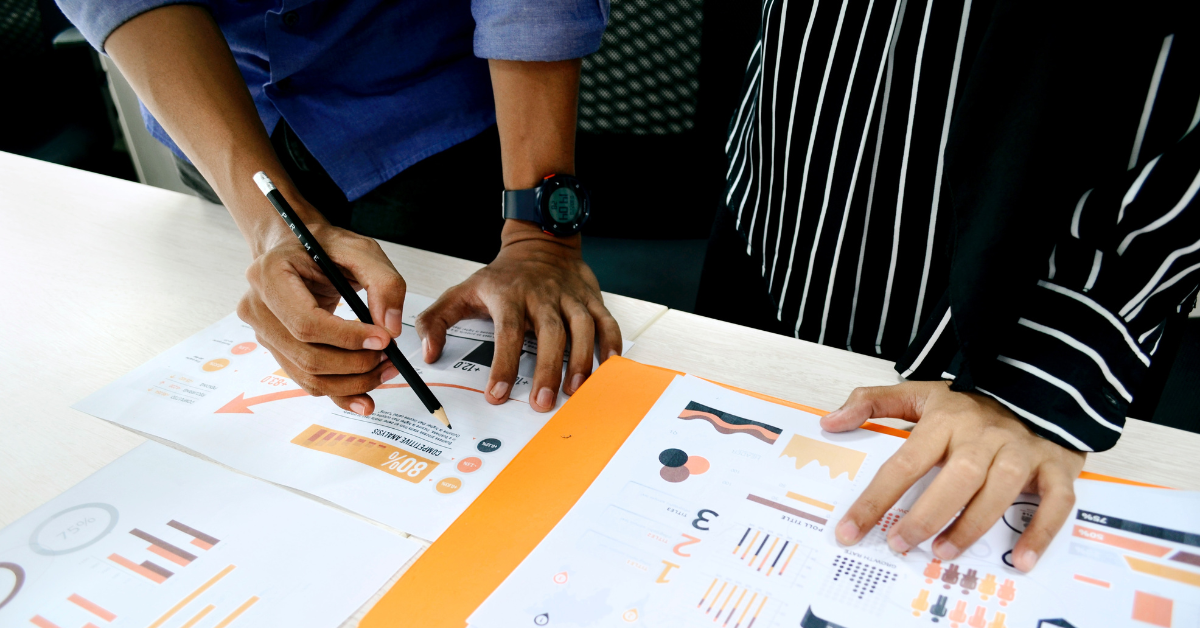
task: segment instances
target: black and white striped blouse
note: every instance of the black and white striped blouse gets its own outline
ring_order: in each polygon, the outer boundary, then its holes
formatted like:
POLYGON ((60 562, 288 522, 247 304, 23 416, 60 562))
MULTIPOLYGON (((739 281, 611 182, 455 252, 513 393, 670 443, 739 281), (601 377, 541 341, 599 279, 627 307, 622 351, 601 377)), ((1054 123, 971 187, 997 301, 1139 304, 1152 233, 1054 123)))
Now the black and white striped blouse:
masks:
POLYGON ((1088 23, 1070 6, 1057 12, 1023 3, 970 0, 764 0, 759 41, 752 54, 726 146, 728 169, 725 201, 783 321, 801 338, 899 361, 896 370, 913 379, 958 379, 954 387, 988 394, 1007 406, 1040 434, 1074 450, 1104 450, 1116 443, 1127 411, 1161 339, 1164 320, 1194 303, 1200 275, 1200 131, 1200 39, 1173 29, 1168 16, 1107 16, 1088 23))

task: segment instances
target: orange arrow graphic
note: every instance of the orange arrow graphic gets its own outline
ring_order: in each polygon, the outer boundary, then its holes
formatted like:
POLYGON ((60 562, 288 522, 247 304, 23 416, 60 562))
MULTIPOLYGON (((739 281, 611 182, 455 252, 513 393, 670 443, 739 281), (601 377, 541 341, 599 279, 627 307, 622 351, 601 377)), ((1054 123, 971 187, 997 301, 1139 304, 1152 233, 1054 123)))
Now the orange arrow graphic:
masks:
MULTIPOLYGON (((246 398, 244 393, 240 394, 233 400, 218 409, 213 413, 244 413, 253 414, 250 406, 284 399, 307 396, 309 394, 302 389, 275 392, 257 396, 246 398)), ((483 394, 485 391, 459 385, 440 383, 427 383, 431 387, 443 387, 454 388, 476 392, 483 394)), ((401 384, 381 384, 377 389, 409 388, 408 383, 401 384)))

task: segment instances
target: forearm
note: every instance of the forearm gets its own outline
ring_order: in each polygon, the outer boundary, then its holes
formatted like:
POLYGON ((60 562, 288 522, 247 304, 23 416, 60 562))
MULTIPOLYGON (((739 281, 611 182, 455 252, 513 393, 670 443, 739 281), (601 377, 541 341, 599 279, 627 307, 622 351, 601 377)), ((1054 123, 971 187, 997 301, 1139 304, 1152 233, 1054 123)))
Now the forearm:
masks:
MULTIPOLYGON (((505 190, 534 188, 545 176, 552 174, 575 174, 574 151, 580 64, 578 59, 552 62, 535 62, 490 60, 490 69, 495 99, 505 190)), ((579 247, 580 237, 561 238, 545 235, 538 226, 521 221, 508 220, 502 235, 505 244, 530 239, 543 239, 575 248, 579 247)))
POLYGON ((170 5, 141 14, 115 30, 105 42, 105 48, 142 101, 217 192, 250 245, 255 258, 280 238, 287 237, 286 228, 251 180, 254 173, 261 170, 267 173, 307 224, 326 220, 300 196, 277 158, 222 33, 205 8, 186 5, 170 5))

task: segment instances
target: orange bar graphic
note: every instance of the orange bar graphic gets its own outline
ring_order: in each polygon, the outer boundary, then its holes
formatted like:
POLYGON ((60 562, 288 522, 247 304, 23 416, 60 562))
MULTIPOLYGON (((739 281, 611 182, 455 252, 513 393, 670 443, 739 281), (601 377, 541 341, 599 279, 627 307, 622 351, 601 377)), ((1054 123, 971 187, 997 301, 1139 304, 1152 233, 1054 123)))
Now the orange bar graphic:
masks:
POLYGON ((759 606, 751 620, 747 626, 747 628, 752 628, 756 620, 762 612, 763 607, 768 599, 768 597, 764 595, 764 599, 760 602, 759 606))
POLYGON ((785 497, 832 512, 835 509, 833 505, 802 495, 798 494, 794 492, 788 491, 785 497))
POLYGON ((716 583, 718 579, 715 577, 704 595, 696 607, 698 608, 702 607, 703 603, 711 592, 716 583))
POLYGON ((787 567, 795 553, 799 545, 793 545, 792 551, 780 569, 779 574, 782 576, 787 567))
POLYGON ((191 628, 195 625, 212 611, 216 607, 211 604, 205 607, 194 616, 182 625, 180 628, 191 628))
POLYGON ((717 613, 713 618, 713 622, 715 623, 719 617, 724 611, 730 600, 739 588, 735 585, 730 591, 729 595, 725 599, 717 613))
POLYGON ((142 565, 137 564, 115 553, 107 557, 112 561, 156 583, 161 583, 165 581, 168 576, 157 573, 149 569, 142 565))
POLYGON ((757 593, 753 593, 751 599, 743 611, 734 627, 739 628, 746 615, 751 607, 752 607, 757 596, 757 593))
POLYGON ((156 545, 150 545, 147 549, 151 552, 167 559, 181 566, 187 566, 191 562, 181 557, 180 557, 173 553, 156 545))
POLYGON ((313 425, 292 439, 293 444, 345 458, 377 469, 415 484, 422 482, 439 464, 434 461, 393 446, 380 444, 375 448, 357 446, 355 435, 340 433, 318 425, 313 425), (329 431, 325 437, 314 442, 311 437, 321 430, 329 431))
POLYGON ((761 533, 761 531, 756 531, 754 536, 751 541, 747 546, 746 549, 741 558, 745 559, 748 554, 750 549, 754 544, 757 540, 761 533))
POLYGON ((1132 619, 1153 625, 1168 628, 1172 627, 1173 600, 1140 591, 1135 591, 1135 597, 1132 615, 1132 619))
POLYGON ((191 541, 191 545, 192 544, 201 548, 205 550, 210 550, 213 546, 213 544, 204 541, 200 539, 196 538, 191 541))
POLYGON ((1123 557, 1134 571, 1171 580, 1192 586, 1200 587, 1200 574, 1176 568, 1129 556, 1123 557))
POLYGON ((219 539, 213 537, 187 525, 175 520, 170 520, 167 525, 183 532, 207 544, 209 548, 219 543, 219 539))
POLYGON ((720 596, 728 585, 728 582, 722 582, 722 585, 715 596, 712 601, 709 605, 705 612, 706 615, 711 611, 716 602, 720 597, 720 596))
POLYGON ((114 621, 116 615, 80 596, 76 594, 73 594, 68 597, 68 601, 75 604, 108 622, 114 621))
POLYGON ((1086 583, 1098 586, 1104 588, 1111 588, 1111 584, 1107 582, 1079 574, 1075 574, 1073 579, 1086 583))
POLYGON ((1076 525, 1073 531, 1073 536, 1157 557, 1163 557, 1172 550, 1170 548, 1153 544, 1103 531, 1076 525))
POLYGON ((741 594, 738 600, 730 611, 725 620, 722 626, 727 626, 729 621, 736 612, 738 608, 740 608, 742 600, 743 600, 747 591, 746 589, 743 589, 741 594))
POLYGON ((59 626, 47 620, 39 615, 36 615, 29 621, 33 624, 39 628, 60 628, 59 626))
POLYGON ((229 565, 216 575, 187 596, 165 613, 153 623, 148 626, 148 628, 158 628, 173 616, 180 610, 213 585, 231 572, 237 566, 233 565, 229 565))
POLYGON ((764 554, 757 570, 761 572, 762 567, 765 565, 770 555, 774 553, 774 550, 778 543, 779 537, 775 537, 769 549, 765 555, 764 554))
POLYGON ((235 610, 223 620, 214 626, 214 628, 225 628, 260 599, 256 596, 252 597, 235 610))

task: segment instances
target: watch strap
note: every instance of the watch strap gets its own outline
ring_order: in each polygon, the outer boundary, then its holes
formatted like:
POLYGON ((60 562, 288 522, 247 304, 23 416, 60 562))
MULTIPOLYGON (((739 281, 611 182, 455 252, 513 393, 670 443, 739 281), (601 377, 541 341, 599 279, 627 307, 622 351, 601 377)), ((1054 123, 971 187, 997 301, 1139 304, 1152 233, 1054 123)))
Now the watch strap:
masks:
POLYGON ((538 197, 539 187, 519 190, 504 190, 502 201, 502 215, 504 219, 517 219, 541 224, 541 217, 538 208, 538 197))

